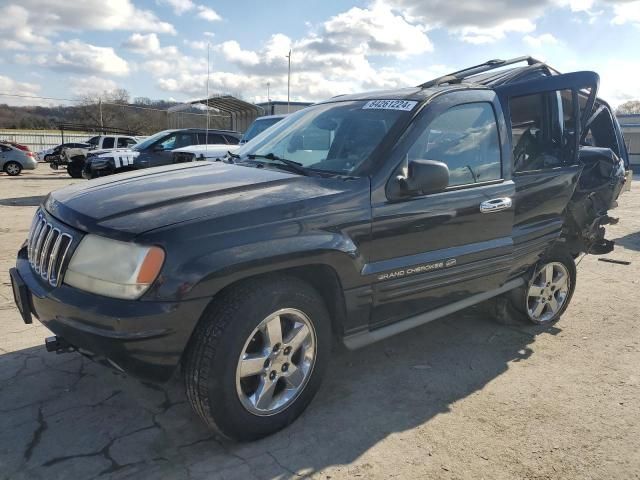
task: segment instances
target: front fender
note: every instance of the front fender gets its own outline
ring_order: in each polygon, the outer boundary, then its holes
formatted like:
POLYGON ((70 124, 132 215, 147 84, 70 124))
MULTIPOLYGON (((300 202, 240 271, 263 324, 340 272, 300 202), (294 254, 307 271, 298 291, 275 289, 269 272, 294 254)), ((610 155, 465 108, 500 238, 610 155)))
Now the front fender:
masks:
POLYGON ((346 235, 339 233, 310 233, 310 234, 287 238, 278 238, 224 248, 194 257, 159 279, 158 285, 147 294, 156 298, 171 298, 192 299, 214 295, 225 287, 242 279, 286 269, 311 265, 324 265, 334 269, 344 289, 352 288, 361 284, 362 280, 361 272, 365 262, 355 242, 346 235))

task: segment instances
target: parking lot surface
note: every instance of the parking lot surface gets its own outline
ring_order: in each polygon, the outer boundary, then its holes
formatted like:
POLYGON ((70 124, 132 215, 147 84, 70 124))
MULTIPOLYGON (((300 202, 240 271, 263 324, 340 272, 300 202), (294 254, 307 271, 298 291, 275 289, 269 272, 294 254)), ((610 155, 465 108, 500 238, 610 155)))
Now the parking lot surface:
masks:
POLYGON ((640 458, 640 190, 624 194, 612 214, 621 217, 620 223, 607 229, 618 246, 607 258, 630 261, 630 265, 603 263, 594 256, 585 257, 578 267, 578 283, 572 303, 560 322, 548 330, 526 325, 505 326, 494 323, 482 307, 473 308, 352 353, 337 347, 321 391, 301 418, 282 432, 258 442, 239 444, 216 439, 189 408, 179 377, 160 387, 127 377, 75 355, 46 353, 42 342, 50 333, 40 324, 24 325, 13 302, 8 272, 28 230, 35 208, 48 192, 78 181, 40 165, 38 170, 12 178, 0 175, 0 479, 102 478, 175 479, 401 478, 502 479, 640 479, 640 458))

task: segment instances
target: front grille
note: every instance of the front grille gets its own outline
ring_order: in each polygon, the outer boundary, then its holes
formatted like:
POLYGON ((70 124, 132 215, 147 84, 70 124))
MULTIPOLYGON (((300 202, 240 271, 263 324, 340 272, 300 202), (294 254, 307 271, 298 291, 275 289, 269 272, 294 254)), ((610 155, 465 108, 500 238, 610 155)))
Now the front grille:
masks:
POLYGON ((68 252, 73 241, 73 237, 47 221, 42 211, 38 211, 35 216, 28 236, 27 251, 28 259, 33 270, 51 285, 55 287, 59 285, 63 274, 63 267, 67 258, 68 252))

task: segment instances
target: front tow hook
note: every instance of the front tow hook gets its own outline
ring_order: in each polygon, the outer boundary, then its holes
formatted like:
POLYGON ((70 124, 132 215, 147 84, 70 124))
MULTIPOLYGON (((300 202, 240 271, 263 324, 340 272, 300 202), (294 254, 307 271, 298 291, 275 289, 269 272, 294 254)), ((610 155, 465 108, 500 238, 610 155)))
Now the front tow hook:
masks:
POLYGON ((57 354, 68 353, 72 352, 77 349, 62 338, 57 336, 52 336, 45 339, 45 345, 47 352, 54 352, 57 354))

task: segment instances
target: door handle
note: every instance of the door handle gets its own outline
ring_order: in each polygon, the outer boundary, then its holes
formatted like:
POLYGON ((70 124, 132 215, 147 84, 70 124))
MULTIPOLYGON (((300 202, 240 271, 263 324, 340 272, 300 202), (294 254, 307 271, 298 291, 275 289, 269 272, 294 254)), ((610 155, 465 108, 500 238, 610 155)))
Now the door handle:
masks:
POLYGON ((501 211, 506 210, 512 207, 512 202, 511 198, 507 197, 498 198, 485 201, 480 204, 480 213, 492 213, 501 211))

